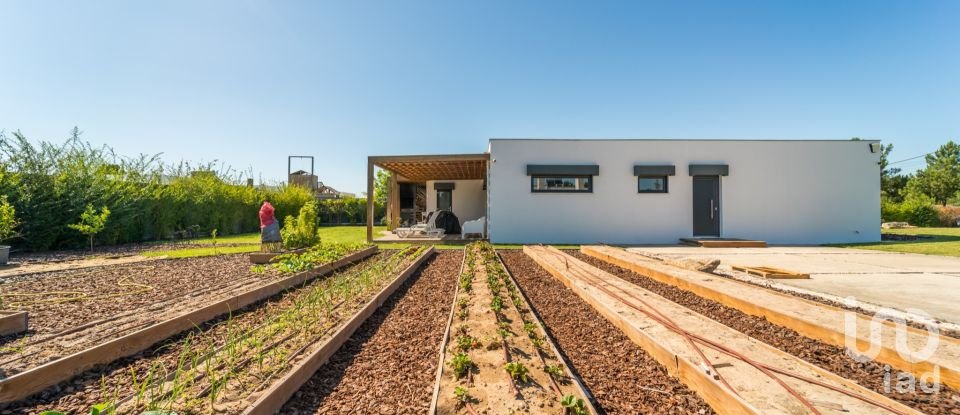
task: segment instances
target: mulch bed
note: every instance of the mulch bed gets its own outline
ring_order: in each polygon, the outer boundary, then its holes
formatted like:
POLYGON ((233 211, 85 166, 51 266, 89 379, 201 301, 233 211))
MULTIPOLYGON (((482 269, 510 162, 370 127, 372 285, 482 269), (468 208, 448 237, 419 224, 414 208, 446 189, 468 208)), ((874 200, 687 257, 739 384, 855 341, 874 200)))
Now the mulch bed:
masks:
POLYGON ((960 414, 960 401, 954 400, 953 396, 960 396, 956 391, 942 385, 939 394, 912 393, 896 393, 897 371, 891 370, 892 393, 884 393, 884 365, 876 362, 861 363, 846 354, 845 349, 803 336, 795 331, 772 323, 763 318, 749 315, 740 311, 673 286, 659 282, 634 272, 583 254, 578 251, 570 250, 565 252, 585 262, 641 287, 761 341, 841 376, 854 381, 867 388, 928 414, 960 414))
POLYGON ((286 414, 423 414, 429 410, 441 344, 451 306, 457 276, 462 258, 462 251, 441 251, 400 287, 381 308, 376 311, 340 349, 295 395, 280 412, 286 414))
MULTIPOLYGON (((294 289, 276 295, 261 302, 236 311, 230 316, 224 316, 200 325, 198 329, 182 333, 139 353, 106 365, 99 366, 76 377, 47 389, 27 399, 6 405, 0 405, 0 415, 31 413, 39 413, 46 410, 56 410, 74 414, 88 413, 92 405, 118 398, 122 399, 133 393, 132 371, 141 377, 155 366, 171 371, 175 369, 182 352, 182 343, 188 336, 192 336, 191 343, 197 348, 211 344, 221 344, 230 331, 235 333, 262 324, 273 311, 290 307, 298 296, 308 291, 302 289, 294 289)), ((358 263, 342 268, 341 273, 394 252, 389 250, 382 251, 358 263)), ((306 287, 323 280, 318 279, 310 283, 306 287)))
MULTIPOLYGON (((251 275, 251 265, 246 254, 235 254, 206 257, 162 260, 95 268, 50 272, 9 279, 0 285, 0 293, 34 293, 64 291, 73 291, 85 293, 90 296, 110 295, 136 291, 139 287, 119 286, 123 279, 153 287, 151 291, 129 295, 123 295, 102 301, 40 302, 19 308, 30 312, 30 334, 52 333, 123 312, 132 310, 180 296, 185 293, 208 287, 216 287, 251 275)), ((16 300, 11 297, 5 299, 8 303, 16 300)), ((59 297, 53 294, 49 298, 59 297)))
POLYGON ((561 352, 595 398, 598 411, 609 414, 710 414, 715 413, 697 394, 669 375, 666 369, 629 339, 617 328, 523 253, 518 251, 500 251, 503 260, 532 303, 533 307, 543 320, 561 352))

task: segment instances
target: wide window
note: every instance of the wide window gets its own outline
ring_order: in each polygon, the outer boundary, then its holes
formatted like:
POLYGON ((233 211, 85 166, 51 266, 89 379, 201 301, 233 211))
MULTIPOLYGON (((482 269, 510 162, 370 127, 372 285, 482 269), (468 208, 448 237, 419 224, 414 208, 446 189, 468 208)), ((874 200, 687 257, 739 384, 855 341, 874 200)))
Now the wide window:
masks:
POLYGON ((667 176, 638 176, 638 193, 668 193, 668 181, 667 176))
POLYGON ((592 184, 592 176, 547 176, 533 175, 531 178, 531 188, 532 192, 548 192, 581 193, 589 193, 593 191, 592 184))

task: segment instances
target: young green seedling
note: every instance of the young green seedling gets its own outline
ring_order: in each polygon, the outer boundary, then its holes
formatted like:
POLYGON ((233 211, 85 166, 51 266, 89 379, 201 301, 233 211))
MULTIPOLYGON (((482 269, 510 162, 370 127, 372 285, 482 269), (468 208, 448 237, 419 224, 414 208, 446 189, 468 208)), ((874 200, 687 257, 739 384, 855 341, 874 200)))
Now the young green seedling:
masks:
POLYGON ((505 369, 512 379, 516 381, 528 382, 528 370, 522 363, 518 362, 510 362, 505 365, 505 369))
POLYGON ((468 373, 471 368, 473 363, 471 359, 467 354, 463 353, 457 353, 451 360, 448 364, 450 365, 454 372, 455 377, 459 379, 468 373))

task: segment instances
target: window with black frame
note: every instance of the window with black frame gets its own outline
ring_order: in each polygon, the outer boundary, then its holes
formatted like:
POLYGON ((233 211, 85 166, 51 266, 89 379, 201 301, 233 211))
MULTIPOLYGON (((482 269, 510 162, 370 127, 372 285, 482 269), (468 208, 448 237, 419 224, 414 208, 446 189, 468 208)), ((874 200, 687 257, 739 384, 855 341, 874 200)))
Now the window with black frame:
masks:
POLYGON ((437 209, 444 211, 452 211, 452 190, 447 189, 445 190, 436 190, 437 202, 437 209))
POLYGON ((638 193, 668 193, 668 180, 667 176, 638 176, 638 193))
POLYGON ((593 177, 589 175, 576 176, 544 175, 533 175, 531 178, 531 192, 538 192, 579 193, 590 193, 593 191, 592 182, 593 177))

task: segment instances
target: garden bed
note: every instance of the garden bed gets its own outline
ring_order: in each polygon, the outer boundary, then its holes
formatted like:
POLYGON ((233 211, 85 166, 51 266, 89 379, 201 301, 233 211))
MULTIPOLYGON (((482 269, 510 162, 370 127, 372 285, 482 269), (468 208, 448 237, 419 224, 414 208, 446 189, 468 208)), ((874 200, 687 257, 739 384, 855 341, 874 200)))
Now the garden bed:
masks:
POLYGON ((183 413, 240 413, 275 382, 282 378, 346 325, 360 309, 397 275, 423 258, 426 251, 411 249, 381 254, 341 272, 278 296, 268 302, 203 325, 162 345, 155 346, 137 356, 112 363, 98 372, 88 372, 79 378, 44 392, 28 401, 16 403, 16 408, 37 411, 54 408, 78 413, 87 411, 91 403, 106 402, 117 404, 120 413, 136 413, 148 409, 174 410, 183 413))
POLYGON ((636 345, 615 326, 598 314, 595 310, 520 251, 504 250, 500 254, 504 262, 530 300, 533 307, 545 322, 550 335, 555 339, 560 351, 571 364, 574 371, 583 381, 596 400, 597 410, 609 414, 709 414, 714 412, 697 394, 669 375, 664 367, 636 345))
POLYGON ((21 311, 0 310, 0 336, 7 335, 18 334, 27 330, 28 326, 28 316, 27 312, 21 311))
POLYGON ((425 414, 430 408, 435 376, 438 367, 437 352, 440 348, 463 255, 462 251, 440 250, 389 299, 319 371, 306 383, 284 407, 281 412, 287 414, 425 414))
POLYGON ((553 352, 546 334, 530 310, 526 301, 500 264, 492 247, 486 243, 475 243, 467 247, 465 270, 460 274, 454 316, 443 355, 444 364, 440 379, 435 409, 435 414, 492 413, 556 414, 564 411, 562 404, 565 397, 574 414, 589 414, 583 391, 570 378, 570 372, 563 360, 553 352))
POLYGON ((249 278, 228 286, 198 290, 168 302, 173 306, 162 302, 140 310, 113 316, 48 336, 30 337, 0 352, 0 363, 3 369, 0 373, 0 403, 19 399, 80 373, 97 364, 104 364, 147 348, 155 343, 214 318, 257 302, 285 290, 301 285, 315 277, 364 258, 376 252, 376 246, 360 250, 360 245, 329 244, 318 247, 307 256, 290 259, 291 263, 279 264, 268 272, 264 269, 260 272, 265 278, 249 278))
POLYGON ((896 372, 888 374, 883 365, 874 361, 860 362, 848 355, 842 347, 834 346, 801 335, 795 331, 772 323, 763 318, 746 314, 740 311, 673 286, 656 281, 632 271, 589 256, 575 250, 565 252, 591 265, 659 295, 774 347, 855 382, 873 391, 920 411, 931 414, 960 414, 960 402, 952 397, 960 395, 954 390, 943 385, 939 394, 918 393, 913 391, 898 392, 893 388, 892 393, 884 391, 890 389, 890 385, 884 385, 885 375, 896 377, 896 372))

